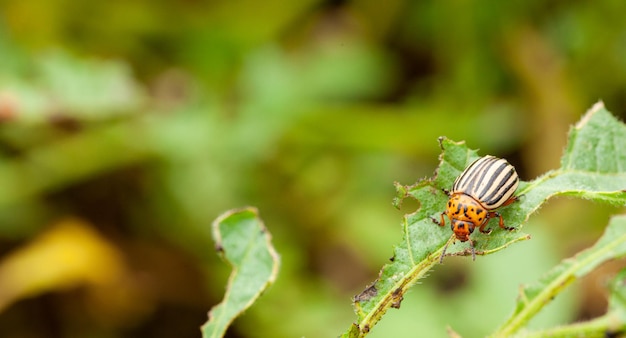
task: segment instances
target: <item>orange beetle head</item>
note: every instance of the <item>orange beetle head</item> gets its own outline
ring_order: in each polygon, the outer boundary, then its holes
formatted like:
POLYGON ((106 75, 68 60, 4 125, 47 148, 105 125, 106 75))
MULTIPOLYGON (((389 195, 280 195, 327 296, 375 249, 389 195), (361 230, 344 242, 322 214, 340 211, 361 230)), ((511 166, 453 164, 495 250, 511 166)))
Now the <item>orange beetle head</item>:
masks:
POLYGON ((451 219, 451 228, 455 235, 457 239, 463 242, 468 241, 471 233, 473 233, 475 226, 473 222, 468 221, 464 221, 456 219, 451 219))

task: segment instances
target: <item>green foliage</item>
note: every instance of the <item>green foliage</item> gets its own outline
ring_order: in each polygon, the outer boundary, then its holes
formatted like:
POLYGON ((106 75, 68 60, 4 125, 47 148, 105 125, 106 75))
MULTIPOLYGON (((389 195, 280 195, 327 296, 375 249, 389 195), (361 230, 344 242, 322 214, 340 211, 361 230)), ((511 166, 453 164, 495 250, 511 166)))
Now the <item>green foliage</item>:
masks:
POLYGON ((611 293, 609 299, 609 304, 607 317, 617 317, 610 322, 609 330, 612 332, 616 332, 619 327, 617 323, 622 323, 621 329, 625 332, 626 322, 626 269, 622 269, 614 279, 611 284, 611 293))
POLYGON ((90 122, 103 120, 126 115, 140 108, 145 101, 145 97, 141 87, 132 76, 131 70, 126 64, 115 61, 92 60, 80 59, 60 50, 49 52, 33 60, 29 60, 27 67, 33 78, 28 81, 24 81, 13 75, 5 73, 0 74, 0 85, 7 95, 11 95, 17 105, 15 109, 19 112, 19 116, 7 116, 18 119, 20 123, 29 124, 42 124, 53 118, 77 119, 83 122, 90 122))
MULTIPOLYGON (((594 246, 579 253, 575 256, 565 260, 549 272, 536 283, 522 288, 518 297, 516 309, 509 319, 491 336, 496 337, 509 337, 520 330, 533 316, 553 299, 570 284, 588 273, 601 264, 609 260, 626 256, 626 216, 616 216, 610 221, 603 235, 594 246)), ((624 275, 617 278, 612 291, 610 311, 604 316, 605 325, 597 325, 597 321, 592 327, 582 328, 580 323, 567 329, 571 333, 576 332, 577 336, 591 337, 600 336, 606 334, 610 336, 620 333, 626 333, 626 319, 623 315, 624 304, 619 302, 623 294, 623 289, 624 275)), ((560 337, 567 337, 566 328, 558 328, 560 337)), ((530 336, 544 336, 545 332, 529 333, 530 336)))
MULTIPOLYGON (((24 0, 1 2, 0 11, 0 240, 3 261, 12 250, 27 246, 61 217, 78 217, 103 236, 127 266, 123 287, 86 291, 108 301, 107 306, 91 298, 76 302, 75 292, 56 284, 54 299, 40 294, 23 298, 0 315, 0 336, 47 336, 54 328, 74 337, 192 336, 206 317, 206 310, 222 298, 225 265, 211 251, 210 224, 221 212, 238 205, 254 205, 261 209, 283 258, 278 285, 236 322, 238 336, 249 337, 261 332, 276 337, 327 337, 338 333, 354 318, 345 302, 368 282, 388 257, 391 244, 398 242, 398 212, 389 206, 390 181, 411 182, 432 172, 439 152, 434 142, 439 135, 464 141, 474 149, 514 159, 524 177, 532 178, 558 165, 566 127, 598 96, 623 117, 626 64, 624 1, 576 2, 465 2, 355 1, 349 2, 271 1, 261 8, 250 1, 116 1, 24 0), (288 323, 278 314, 291 309, 288 323), (44 302, 46 311, 32 311, 44 302)), ((408 320, 388 331, 380 327, 373 332, 394 336, 419 329, 444 327, 447 321, 469 336, 482 336, 496 327, 506 311, 506 288, 547 269, 574 244, 597 238, 612 207, 557 200, 531 219, 533 239, 469 266, 469 260, 452 257, 403 302, 403 308, 419 303, 429 320, 408 320), (490 308, 492 316, 474 320, 475 296, 490 308), (522 266, 491 266, 520 252, 522 266), (461 275, 454 290, 443 289, 449 270, 461 275), (436 298, 443 295, 460 310, 451 320, 448 303, 436 298), (524 255, 528 245, 537 249, 524 255)), ((555 321, 572 317, 577 308, 570 296, 555 316, 545 316, 555 321)), ((47 254, 50 268, 68 266, 64 260, 47 254)), ((402 213, 413 212, 416 201, 406 201, 402 213)), ((503 208, 509 220, 520 204, 503 208)), ((465 254, 458 243, 450 248, 452 254, 465 254)), ((593 200, 614 197, 594 192, 593 200)), ((405 310, 389 320, 412 315, 405 310)), ((570 193, 581 197, 585 188, 570 193)), ((492 242, 503 232, 495 229, 492 242)))
POLYGON ((251 208, 227 211, 213 222, 213 235, 218 253, 232 266, 233 270, 230 276, 224 300, 209 312, 209 319, 202 329, 203 338, 222 337, 233 320, 249 307, 259 297, 262 292, 274 282, 277 276, 279 267, 279 258, 271 243, 271 237, 258 215, 257 209, 251 208))
MULTIPOLYGON (((423 180, 411 186, 397 186, 398 194, 396 206, 408 195, 420 201, 420 207, 415 213, 405 216, 403 223, 403 241, 395 247, 393 262, 384 266, 378 279, 354 299, 358 321, 343 335, 349 337, 365 336, 381 318, 389 307, 399 308, 405 292, 436 264, 444 246, 450 237, 449 227, 436 227, 429 217, 439 215, 448 197, 440 190, 451 187, 453 181, 469 163, 478 157, 477 152, 468 148, 462 143, 457 143, 441 138, 442 151, 441 162, 434 178, 423 180)), ((501 212, 508 226, 520 228, 530 215, 552 196, 568 195, 626 206, 626 155, 621 151, 622 145, 626 144, 626 126, 615 119, 604 107, 601 102, 593 106, 570 133, 567 148, 562 160, 562 167, 547 173, 533 181, 521 183, 517 193, 522 196, 521 201, 504 208, 501 212)), ((517 241, 528 239, 529 236, 519 231, 509 232, 496 230, 490 236, 475 236, 476 254, 483 255, 493 253, 517 241)), ((467 244, 450 248, 450 255, 471 255, 467 244)), ((608 239, 626 240, 625 228, 618 228, 620 232, 616 234, 609 228, 608 239)), ((610 251, 600 258, 611 258, 621 255, 610 251)), ((587 262, 584 269, 595 266, 587 262)), ((583 271, 582 264, 577 266, 583 271)))

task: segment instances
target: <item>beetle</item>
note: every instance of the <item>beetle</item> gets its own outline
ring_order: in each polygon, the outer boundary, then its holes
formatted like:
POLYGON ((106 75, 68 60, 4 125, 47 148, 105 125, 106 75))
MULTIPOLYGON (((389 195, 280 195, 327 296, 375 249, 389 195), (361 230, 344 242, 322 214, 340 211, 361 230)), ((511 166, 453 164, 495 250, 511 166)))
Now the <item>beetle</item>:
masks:
MULTIPOLYGON (((488 155, 479 158, 470 164, 456 179, 450 191, 443 190, 449 197, 446 209, 440 216, 440 220, 431 217, 432 221, 441 226, 445 225, 444 214, 449 218, 454 237, 461 242, 469 241, 471 247, 473 260, 475 260, 474 242, 469 238, 477 226, 481 233, 490 234, 493 229, 485 229, 489 219, 499 217, 499 228, 511 231, 516 228, 505 226, 503 217, 495 210, 519 200, 519 197, 514 195, 519 183, 519 177, 514 167, 504 159, 488 155)), ((441 263, 449 244, 449 240, 442 253, 440 260, 441 263)))

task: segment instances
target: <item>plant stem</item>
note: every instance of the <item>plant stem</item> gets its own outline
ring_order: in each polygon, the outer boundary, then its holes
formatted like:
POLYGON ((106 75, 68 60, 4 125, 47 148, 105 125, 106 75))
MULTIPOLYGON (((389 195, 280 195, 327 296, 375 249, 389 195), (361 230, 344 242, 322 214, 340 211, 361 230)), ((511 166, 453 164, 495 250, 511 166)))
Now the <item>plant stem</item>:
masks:
POLYGON ((608 313, 603 316, 586 322, 582 322, 550 329, 524 333, 523 338, 530 338, 551 337, 555 338, 578 337, 607 337, 625 333, 624 324, 618 317, 612 313, 608 313))

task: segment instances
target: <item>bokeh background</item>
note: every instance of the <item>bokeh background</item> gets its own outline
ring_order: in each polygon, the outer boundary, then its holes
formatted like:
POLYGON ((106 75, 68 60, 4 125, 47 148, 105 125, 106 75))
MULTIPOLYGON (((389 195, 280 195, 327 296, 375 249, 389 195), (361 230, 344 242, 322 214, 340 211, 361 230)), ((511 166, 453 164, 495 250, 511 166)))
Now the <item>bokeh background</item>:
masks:
MULTIPOLYGON (((437 136, 466 141, 471 148, 510 159, 525 181, 557 167, 569 126, 600 98, 622 121, 626 113, 626 3, 620 0, 586 1, 249 1, 121 1, 21 0, 0 2, 0 337, 198 337, 209 308, 221 300, 229 269, 215 254, 210 236, 211 221, 231 207, 258 206, 283 261, 277 283, 229 330, 228 337, 330 337, 344 332, 355 319, 350 299, 374 279, 401 237, 401 216, 416 209, 419 203, 406 201, 399 212, 391 206, 394 180, 406 185, 433 174, 439 152, 437 136)), ((371 337, 443 337, 448 325, 468 337, 483 336, 498 326, 512 310, 519 284, 532 282, 560 260, 594 243, 610 216, 624 210, 571 199, 556 199, 543 208, 523 229, 533 237, 500 253, 475 260, 449 258, 406 296, 401 310, 391 310, 373 331, 371 337)), ((608 264, 575 285, 531 324, 537 328, 598 316, 606 311, 605 283, 624 261, 608 264)))

